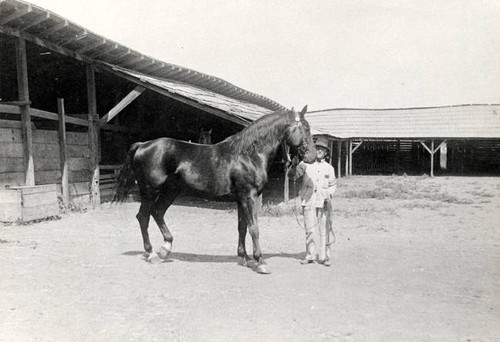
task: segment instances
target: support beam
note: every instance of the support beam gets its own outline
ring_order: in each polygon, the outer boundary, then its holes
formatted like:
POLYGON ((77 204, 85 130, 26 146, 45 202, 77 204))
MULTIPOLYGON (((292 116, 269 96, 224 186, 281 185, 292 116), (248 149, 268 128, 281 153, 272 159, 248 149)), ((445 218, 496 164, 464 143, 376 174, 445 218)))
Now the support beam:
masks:
POLYGON ((352 151, 353 154, 361 145, 362 145, 363 141, 359 141, 361 142, 353 143, 354 147, 352 151))
POLYGON ((18 38, 16 42, 16 61, 17 73, 18 93, 19 101, 27 104, 20 107, 21 113, 24 159, 25 185, 30 186, 35 185, 34 159, 33 156, 33 139, 29 100, 28 73, 27 67, 26 42, 23 38, 18 38))
POLYGON ((66 130, 65 114, 64 103, 64 99, 58 97, 57 103, 58 107, 59 127, 59 138, 60 160, 61 171, 62 179, 61 177, 62 196, 63 202, 66 207, 68 206, 70 201, 69 190, 69 185, 67 149, 66 130))
POLYGON ((433 177, 434 177, 434 152, 435 154, 434 145, 434 140, 435 139, 431 140, 431 149, 432 153, 431 154, 431 158, 430 163, 431 161, 430 172, 430 176, 433 177))
POLYGON ((441 142, 435 149, 434 144, 434 139, 432 139, 431 142, 431 147, 428 147, 425 143, 424 141, 420 141, 421 145, 430 153, 430 165, 430 176, 433 177, 434 177, 434 154, 440 149, 442 145, 446 143, 447 141, 446 139, 441 142))
POLYGON ((336 141, 337 149, 337 178, 340 178, 342 174, 341 171, 341 147, 342 141, 338 140, 336 141))
POLYGON ((353 160, 352 162, 353 150, 353 143, 351 139, 349 142, 349 176, 352 176, 352 166, 353 160))
POLYGON ((346 179, 349 175, 349 142, 347 139, 345 142, 346 157, 345 162, 345 173, 346 179))
POLYGON ((350 151, 349 152, 349 173, 351 177, 352 175, 353 159, 353 155, 356 150, 361 146, 363 142, 362 141, 358 142, 356 142, 350 141, 349 146, 350 151))
POLYGON ((108 122, 114 118, 116 116, 127 106, 132 102, 141 94, 144 92, 145 88, 141 86, 137 86, 114 107, 105 115, 100 119, 100 123, 104 123, 108 122))
POLYGON ((90 198, 92 207, 95 208, 100 205, 99 174, 99 118, 97 112, 96 94, 95 71, 94 65, 90 64, 87 67, 87 84, 88 106, 88 121, 89 123, 88 128, 90 148, 91 153, 90 164, 91 179, 90 180, 90 198))

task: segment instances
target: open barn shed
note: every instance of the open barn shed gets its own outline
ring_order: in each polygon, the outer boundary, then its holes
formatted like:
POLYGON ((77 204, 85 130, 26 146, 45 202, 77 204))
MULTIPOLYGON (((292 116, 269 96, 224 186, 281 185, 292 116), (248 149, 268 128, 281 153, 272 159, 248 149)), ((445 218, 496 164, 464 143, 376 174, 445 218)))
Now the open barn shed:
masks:
POLYGON ((24 1, 14 0, 0 0, 0 188, 32 187, 54 184, 64 203, 89 202, 94 206, 100 203, 102 194, 109 194, 106 184, 112 180, 118 164, 122 161, 131 142, 166 136, 197 142, 200 127, 212 128, 212 141, 217 142, 238 131, 261 116, 285 107, 263 96, 247 91, 221 79, 149 57, 88 30, 56 14, 24 1))
POLYGON ((500 104, 484 105, 477 104, 419 108, 387 109, 333 109, 311 112, 307 115, 309 122, 332 141, 332 162, 343 175, 405 174, 412 175, 500 175, 500 104))

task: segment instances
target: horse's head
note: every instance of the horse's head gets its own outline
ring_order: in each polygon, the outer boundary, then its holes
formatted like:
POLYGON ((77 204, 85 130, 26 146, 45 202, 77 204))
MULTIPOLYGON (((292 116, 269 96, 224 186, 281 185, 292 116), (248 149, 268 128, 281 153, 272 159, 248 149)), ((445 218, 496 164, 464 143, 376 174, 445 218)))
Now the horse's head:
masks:
POLYGON ((300 159, 307 163, 314 163, 316 156, 316 149, 312 137, 310 130, 309 123, 305 119, 305 114, 307 110, 307 104, 300 112, 294 112, 295 117, 293 122, 288 129, 285 139, 287 144, 294 149, 295 149, 300 159))
POLYGON ((211 138, 212 129, 206 129, 203 125, 200 129, 200 134, 198 139, 198 143, 203 144, 212 144, 212 136, 211 138))

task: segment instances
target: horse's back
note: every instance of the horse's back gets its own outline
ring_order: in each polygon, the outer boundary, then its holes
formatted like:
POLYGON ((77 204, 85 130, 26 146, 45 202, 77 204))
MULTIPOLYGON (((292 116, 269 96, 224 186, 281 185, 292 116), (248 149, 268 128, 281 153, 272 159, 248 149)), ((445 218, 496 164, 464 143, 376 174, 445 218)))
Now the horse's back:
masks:
POLYGON ((141 143, 134 156, 134 166, 139 183, 150 188, 157 189, 168 180, 175 182, 179 185, 186 186, 201 191, 225 195, 230 189, 229 179, 227 176, 227 170, 221 165, 221 161, 218 157, 218 147, 215 145, 204 145, 182 141, 171 138, 161 138, 149 141, 141 143))

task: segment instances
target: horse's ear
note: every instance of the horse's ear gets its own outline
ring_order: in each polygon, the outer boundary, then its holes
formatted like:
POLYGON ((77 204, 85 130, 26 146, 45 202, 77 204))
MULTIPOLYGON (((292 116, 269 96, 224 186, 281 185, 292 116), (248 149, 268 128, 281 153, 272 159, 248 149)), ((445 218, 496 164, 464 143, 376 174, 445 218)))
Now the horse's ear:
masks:
POLYGON ((301 116, 304 116, 307 111, 308 104, 307 106, 306 104, 300 113, 301 116))

